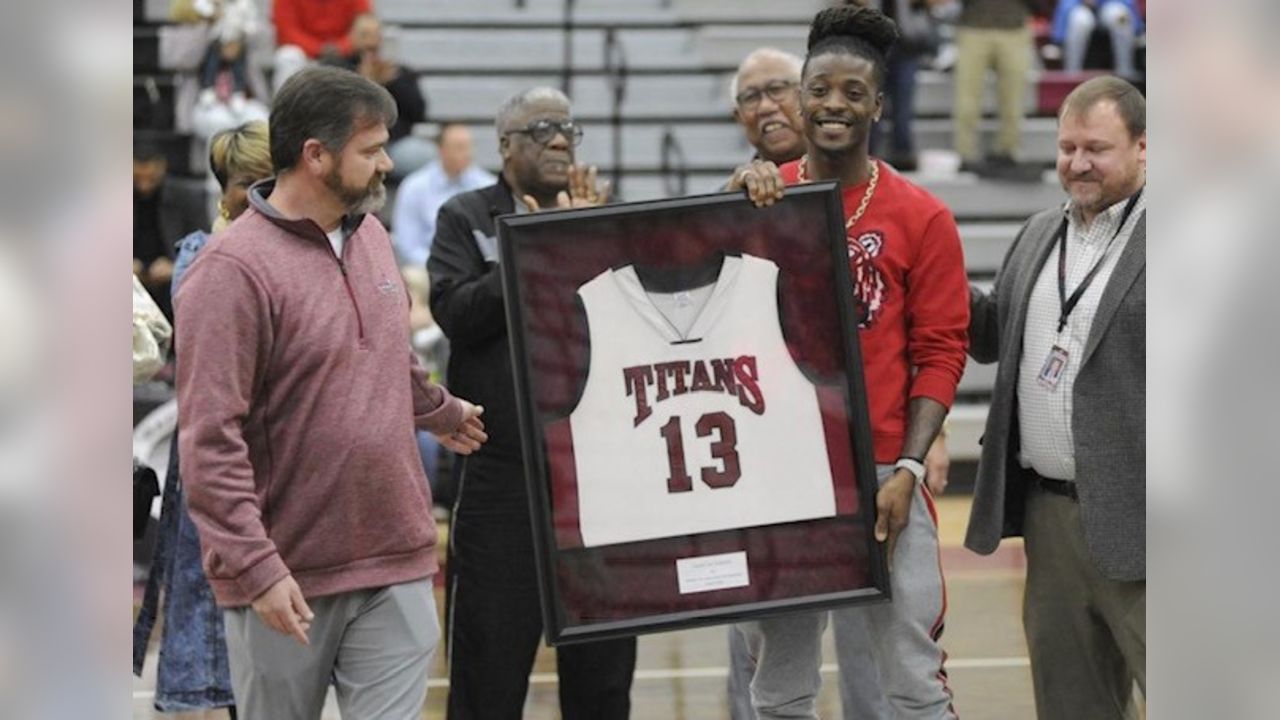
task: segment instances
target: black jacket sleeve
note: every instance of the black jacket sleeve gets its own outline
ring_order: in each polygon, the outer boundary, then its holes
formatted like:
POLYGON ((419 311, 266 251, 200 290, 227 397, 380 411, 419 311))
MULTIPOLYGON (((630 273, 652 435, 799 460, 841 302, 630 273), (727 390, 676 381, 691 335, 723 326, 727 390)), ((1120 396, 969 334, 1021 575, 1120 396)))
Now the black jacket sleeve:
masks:
POLYGON ((439 211, 436 233, 427 267, 431 279, 430 306, 434 318, 451 342, 460 345, 479 343, 504 333, 506 329, 503 293, 498 263, 485 262, 476 243, 472 230, 486 231, 468 219, 461 204, 449 201, 439 211))
POLYGON ((969 353, 974 360, 983 364, 994 362, 999 358, 999 336, 998 297, 995 287, 988 294, 970 283, 970 308, 969 353))

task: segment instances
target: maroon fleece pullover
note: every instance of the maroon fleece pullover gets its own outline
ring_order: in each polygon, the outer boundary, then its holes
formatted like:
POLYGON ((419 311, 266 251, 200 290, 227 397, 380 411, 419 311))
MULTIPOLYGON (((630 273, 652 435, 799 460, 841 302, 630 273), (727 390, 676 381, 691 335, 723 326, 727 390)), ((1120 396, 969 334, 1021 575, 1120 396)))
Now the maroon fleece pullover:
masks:
POLYGON ((220 607, 244 606, 290 572, 307 598, 383 586, 429 577, 437 570, 436 533, 429 490, 416 443, 415 427, 449 433, 461 423, 462 404, 429 379, 411 354, 407 298, 385 228, 372 216, 356 218, 340 259, 316 223, 282 219, 264 200, 272 185, 252 188, 250 210, 210 241, 193 264, 177 297, 177 327, 180 460, 189 509, 200 535, 206 574, 220 607))

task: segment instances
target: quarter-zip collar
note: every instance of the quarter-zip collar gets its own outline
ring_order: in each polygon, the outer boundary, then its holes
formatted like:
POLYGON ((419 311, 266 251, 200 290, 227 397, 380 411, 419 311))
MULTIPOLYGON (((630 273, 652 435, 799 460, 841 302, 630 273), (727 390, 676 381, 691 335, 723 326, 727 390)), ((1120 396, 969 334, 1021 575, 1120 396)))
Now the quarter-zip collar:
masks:
POLYGON ((286 217, 267 201, 275 185, 275 178, 270 178, 251 185, 248 194, 250 204, 253 209, 278 227, 294 235, 321 243, 334 259, 353 310, 357 325, 357 342, 362 349, 367 348, 367 343, 363 315, 349 276, 345 253, 350 247, 356 232, 365 219, 365 214, 344 216, 341 225, 346 239, 343 245, 344 255, 336 254, 326 232, 314 221, 308 218, 295 219, 286 217))
MULTIPOLYGON (((295 235, 327 244, 329 243, 327 234, 315 221, 308 218, 289 218, 284 216, 273 206, 267 200, 274 188, 276 181, 274 177, 262 180, 251 186, 248 192, 250 206, 279 227, 295 235)), ((345 235, 350 238, 365 220, 365 214, 345 215, 341 224, 345 235)))

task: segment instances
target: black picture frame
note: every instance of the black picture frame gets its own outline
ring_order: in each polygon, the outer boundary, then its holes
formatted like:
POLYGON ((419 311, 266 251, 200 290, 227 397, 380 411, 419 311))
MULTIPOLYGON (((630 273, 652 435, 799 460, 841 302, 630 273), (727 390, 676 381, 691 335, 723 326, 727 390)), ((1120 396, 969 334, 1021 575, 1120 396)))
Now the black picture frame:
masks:
MULTIPOLYGON (((736 622, 765 616, 890 600, 889 571, 883 548, 874 538, 876 475, 857 327, 860 317, 850 276, 841 199, 837 182, 823 182, 790 187, 782 200, 767 208, 756 208, 740 193, 720 193, 579 209, 504 215, 497 222, 501 272, 546 639, 553 645, 736 622), (595 477, 577 478, 579 457, 601 455, 590 447, 590 438, 572 437, 572 414, 581 397, 591 359, 590 330, 578 289, 591 279, 620 267, 657 268, 675 278, 750 255, 777 266, 777 315, 788 352, 805 373, 813 372, 836 511, 832 516, 595 544, 587 543, 577 492, 595 477)), ((776 482, 782 498, 792 477, 776 482)), ((702 473, 730 467, 723 460, 702 473)), ((627 467, 628 457, 617 457, 618 467, 627 467)))

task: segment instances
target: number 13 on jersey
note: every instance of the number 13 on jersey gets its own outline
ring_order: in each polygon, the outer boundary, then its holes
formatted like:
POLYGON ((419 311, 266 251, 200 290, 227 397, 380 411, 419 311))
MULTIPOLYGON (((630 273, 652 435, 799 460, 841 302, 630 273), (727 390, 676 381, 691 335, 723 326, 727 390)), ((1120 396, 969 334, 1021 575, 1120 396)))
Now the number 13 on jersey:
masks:
MULTIPOLYGON (((737 441, 736 425, 732 417, 724 411, 703 414, 694 425, 698 439, 716 436, 710 443, 711 457, 721 463, 720 467, 700 467, 701 481, 711 488, 722 488, 731 487, 742 477, 736 445, 737 441)), ((667 479, 668 493, 688 492, 694 489, 692 479, 687 471, 680 416, 676 415, 660 428, 660 433, 666 443, 670 473, 667 479)))

